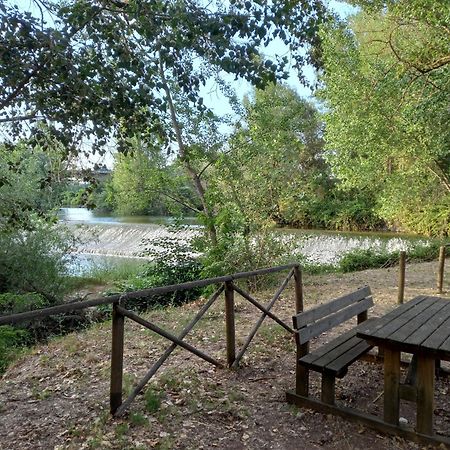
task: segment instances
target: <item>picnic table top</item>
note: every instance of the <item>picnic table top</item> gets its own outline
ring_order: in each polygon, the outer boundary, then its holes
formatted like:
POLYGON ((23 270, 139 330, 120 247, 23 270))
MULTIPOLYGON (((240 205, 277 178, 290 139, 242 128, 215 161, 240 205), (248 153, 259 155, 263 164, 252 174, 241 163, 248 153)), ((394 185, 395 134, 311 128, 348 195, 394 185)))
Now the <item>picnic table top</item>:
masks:
POLYGON ((433 355, 437 359, 450 360, 450 299, 422 295, 414 298, 408 302, 401 305, 385 315, 370 322, 366 327, 361 326, 357 333, 358 337, 362 338, 373 344, 391 348, 410 353, 433 355))

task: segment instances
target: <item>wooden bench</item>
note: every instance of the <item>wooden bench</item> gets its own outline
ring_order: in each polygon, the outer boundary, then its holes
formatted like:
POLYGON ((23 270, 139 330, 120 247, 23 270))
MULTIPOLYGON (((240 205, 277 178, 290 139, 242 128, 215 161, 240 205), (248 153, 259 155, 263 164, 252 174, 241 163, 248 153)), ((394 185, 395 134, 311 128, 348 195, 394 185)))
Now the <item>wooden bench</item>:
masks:
POLYGON ((335 401, 335 379, 344 377, 349 366, 360 358, 372 348, 366 341, 356 337, 358 326, 340 335, 335 339, 319 347, 313 351, 309 352, 310 340, 356 316, 359 325, 368 319, 368 311, 373 305, 370 288, 366 286, 352 293, 335 299, 327 303, 301 313, 293 317, 293 321, 296 332, 297 355, 296 376, 296 395, 308 398, 309 394, 309 371, 313 370, 322 373, 321 402, 333 405, 335 401))

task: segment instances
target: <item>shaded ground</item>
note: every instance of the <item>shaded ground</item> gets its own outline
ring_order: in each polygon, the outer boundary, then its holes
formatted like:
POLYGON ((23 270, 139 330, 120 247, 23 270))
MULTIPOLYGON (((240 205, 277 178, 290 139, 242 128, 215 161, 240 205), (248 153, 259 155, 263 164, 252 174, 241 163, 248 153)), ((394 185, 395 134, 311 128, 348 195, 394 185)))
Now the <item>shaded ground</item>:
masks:
MULTIPOLYGON (((68 335, 36 348, 13 365, 0 381, 0 449, 172 449, 295 449, 304 447, 310 449, 420 449, 416 444, 383 435, 341 419, 291 407, 284 400, 285 391, 294 387, 294 341, 280 326, 267 318, 243 359, 239 370, 217 369, 181 349, 176 350, 148 386, 146 392, 135 399, 126 418, 112 419, 108 413, 110 323, 102 324, 80 333, 68 335)), ((371 285, 376 305, 371 315, 379 315, 395 306, 397 295, 397 269, 367 270, 345 275, 306 276, 304 280, 306 308, 366 284, 371 285)), ((377 414, 382 413, 382 366, 359 361, 351 367, 347 376, 337 386, 338 402, 377 414)), ((125 388, 128 392, 168 345, 166 341, 132 322, 126 322, 125 388)), ((223 361, 225 356, 223 301, 219 300, 186 340, 223 361)), ((408 266, 405 299, 421 294, 435 294, 436 263, 423 263, 408 266)), ((181 307, 151 312, 147 317, 168 329, 179 330, 196 314, 202 301, 181 307)), ((449 378, 437 380, 436 393, 435 426, 437 432, 450 436, 449 378)), ((236 300, 238 345, 242 344, 260 314, 252 305, 241 299, 236 300)), ((294 309, 293 289, 289 287, 273 311, 289 323, 294 309)), ((414 425, 414 409, 408 403, 402 404, 401 415, 414 425)), ((312 378, 312 392, 318 392, 318 378, 312 378)), ((257 296, 267 302, 273 292, 268 292, 257 296)), ((447 275, 446 290, 450 290, 447 275)))

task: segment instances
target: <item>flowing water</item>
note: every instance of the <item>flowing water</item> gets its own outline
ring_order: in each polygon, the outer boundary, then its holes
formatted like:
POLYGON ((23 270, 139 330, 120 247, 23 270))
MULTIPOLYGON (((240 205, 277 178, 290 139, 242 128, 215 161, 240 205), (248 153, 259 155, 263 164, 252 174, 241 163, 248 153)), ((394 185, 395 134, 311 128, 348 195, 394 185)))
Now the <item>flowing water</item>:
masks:
MULTIPOLYGON (((109 265, 125 259, 132 261, 146 260, 150 258, 141 255, 144 248, 151 248, 153 252, 164 251, 164 239, 173 238, 174 234, 166 226, 172 223, 174 219, 166 218, 145 216, 131 217, 123 217, 100 215, 83 208, 63 208, 60 212, 60 220, 75 230, 75 234, 79 237, 82 242, 75 251, 77 264, 73 271, 80 273, 88 271, 92 266, 105 264, 109 265)), ((400 235, 389 233, 346 233, 319 231, 284 229, 274 230, 280 239, 294 249, 292 254, 293 260, 302 255, 307 262, 319 264, 336 264, 346 252, 356 249, 369 249, 392 252, 409 249, 413 245, 419 242, 426 243, 425 239, 412 236, 400 235)), ((176 234, 176 239, 188 243, 191 238, 199 232, 199 227, 192 218, 187 221, 188 226, 182 231, 176 234)))

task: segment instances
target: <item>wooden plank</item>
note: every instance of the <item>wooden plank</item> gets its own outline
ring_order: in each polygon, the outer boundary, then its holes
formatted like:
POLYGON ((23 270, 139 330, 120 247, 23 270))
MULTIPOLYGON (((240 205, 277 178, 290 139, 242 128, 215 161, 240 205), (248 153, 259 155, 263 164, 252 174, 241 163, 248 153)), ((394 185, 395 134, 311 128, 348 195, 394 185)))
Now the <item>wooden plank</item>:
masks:
MULTIPOLYGON (((442 359, 448 359, 450 356, 450 336, 448 337, 447 337, 445 341, 440 345, 439 349, 439 353, 442 357, 442 359)), ((445 331, 450 332, 449 328, 445 331)))
POLYGON ((329 404, 335 404, 335 375, 331 373, 327 372, 322 374, 321 387, 321 398, 322 402, 329 404))
POLYGON ((414 345, 418 345, 421 344, 431 337, 434 332, 439 329, 442 324, 447 320, 450 319, 450 302, 438 302, 444 306, 441 310, 432 317, 415 330, 408 338, 408 342, 414 345))
POLYGON ((343 341, 334 340, 328 343, 326 351, 321 346, 301 359, 300 363, 307 365, 313 369, 320 371, 320 370, 339 356, 347 351, 362 340, 356 337, 356 333, 345 333, 347 339, 343 341))
POLYGON ((368 352, 373 346, 369 344, 364 340, 360 340, 360 341, 353 346, 353 347, 330 363, 326 366, 326 370, 335 372, 337 377, 345 375, 345 373, 349 365, 350 365, 357 360, 364 354, 368 352))
POLYGON ((293 267, 292 272, 294 277, 294 281, 295 295, 296 314, 303 312, 304 308, 303 290, 302 273, 299 267, 293 267))
POLYGON ((375 342, 382 344, 389 335, 398 329, 411 318, 415 316, 431 302, 427 301, 427 297, 423 297, 417 302, 411 304, 412 301, 404 304, 398 307, 386 315, 376 321, 376 323, 372 325, 370 331, 361 330, 359 334, 361 338, 368 338, 375 342))
POLYGON ((292 391, 286 391, 286 399, 289 404, 293 404, 302 407, 309 408, 324 414, 329 414, 336 415, 348 420, 362 424, 368 427, 384 433, 396 436, 415 442, 427 445, 437 445, 442 444, 450 446, 450 438, 445 436, 429 436, 417 433, 409 428, 396 426, 385 422, 377 417, 351 408, 326 404, 320 401, 304 396, 298 395, 292 391))
POLYGON ((247 300, 255 306, 289 332, 293 334, 294 334, 294 330, 283 322, 282 320, 268 310, 250 295, 246 292, 244 291, 234 284, 232 284, 233 289, 237 292, 244 298, 247 300))
MULTIPOLYGON (((357 326, 346 332, 341 334, 336 338, 322 345, 321 345, 303 358, 302 359, 307 363, 311 363, 317 359, 322 357, 328 353, 334 350, 336 347, 346 343, 349 340, 356 336, 358 330, 366 324, 361 324, 357 326)), ((372 321, 377 319, 370 318, 368 321, 372 321)))
POLYGON ((421 347, 426 350, 426 349, 431 350, 442 350, 444 353, 446 350, 441 348, 442 344, 445 342, 449 335, 450 325, 450 318, 448 318, 444 321, 440 325, 426 340, 422 342, 421 347))
POLYGON ((123 368, 124 335, 124 315, 118 310, 118 306, 114 303, 112 314, 112 338, 111 361, 110 386, 110 410, 111 414, 114 414, 120 406, 122 402, 123 368))
POLYGON ((225 321, 226 341, 226 345, 227 363, 228 367, 231 367, 235 360, 236 343, 235 340, 236 336, 235 329, 234 299, 234 291, 232 282, 225 282, 225 321))
POLYGON ((399 410, 400 400, 399 391, 400 369, 400 352, 386 348, 385 347, 384 360, 384 421, 395 426, 399 424, 399 410))
POLYGON ((307 327, 301 328, 298 331, 300 343, 304 343, 326 331, 340 324, 373 306, 373 301, 370 297, 364 299, 345 308, 318 321, 312 325, 307 327))
MULTIPOLYGON (((114 416, 119 417, 124 414, 134 399, 142 390, 148 382, 156 373, 170 355, 177 347, 177 343, 172 343, 155 363, 148 371, 141 380, 134 388, 128 397, 115 412, 114 416)), ((223 284, 209 299, 198 312, 193 319, 181 332, 178 336, 179 339, 184 339, 214 303, 224 290, 223 284)))
MULTIPOLYGON (((238 366, 241 359, 245 353, 249 345, 266 317, 266 313, 262 313, 262 314, 250 332, 245 343, 242 346, 232 365, 234 369, 238 366)), ((269 303, 266 308, 269 312, 279 298, 289 282, 291 278, 294 274, 294 270, 293 268, 278 289, 269 303)))
POLYGON ((429 435, 433 435, 434 392, 435 366, 435 359, 422 355, 418 355, 417 380, 417 431, 422 434, 429 435))
POLYGON ((363 338, 373 338, 374 334, 381 330, 391 321, 410 309, 414 307, 425 299, 425 296, 418 296, 398 307, 393 310, 385 315, 381 317, 376 319, 374 323, 367 324, 367 327, 363 327, 359 330, 357 334, 363 338))
POLYGON ((223 366, 219 361, 213 358, 189 344, 180 339, 176 336, 166 331, 154 324, 142 318, 136 314, 123 308, 119 306, 117 308, 120 313, 147 328, 175 343, 181 347, 187 350, 196 355, 202 359, 218 367, 222 368, 223 366))
MULTIPOLYGON (((433 303, 432 299, 426 296, 422 301, 413 307, 403 312, 395 318, 390 321, 382 328, 377 331, 373 336, 381 338, 384 340, 388 338, 406 323, 413 318, 419 315, 433 303)), ((401 309, 402 307, 398 308, 401 309)))
POLYGON ((446 303, 433 301, 429 305, 426 309, 420 311, 418 314, 411 318, 402 326, 388 336, 387 340, 393 342, 400 343, 407 342, 410 346, 414 342, 408 338, 423 325, 422 332, 428 328, 428 335, 432 333, 432 329, 429 322, 435 314, 438 314, 440 310, 442 310, 446 303))
POLYGON ((340 310, 371 295, 370 286, 366 286, 358 290, 349 294, 339 297, 328 302, 306 311, 296 316, 295 327, 298 329, 308 324, 340 310))
POLYGON ((57 314, 79 310, 94 306, 112 304, 121 300, 142 298, 182 290, 188 290, 196 287, 200 287, 232 281, 238 279, 248 278, 253 276, 274 273, 300 266, 297 264, 288 264, 286 265, 278 266, 260 269, 254 271, 248 272, 237 273, 225 276, 192 281, 179 284, 158 287, 124 293, 106 297, 98 298, 80 302, 76 302, 59 305, 53 307, 21 313, 3 316, 0 316, 0 325, 12 324, 24 321, 37 319, 57 314))

